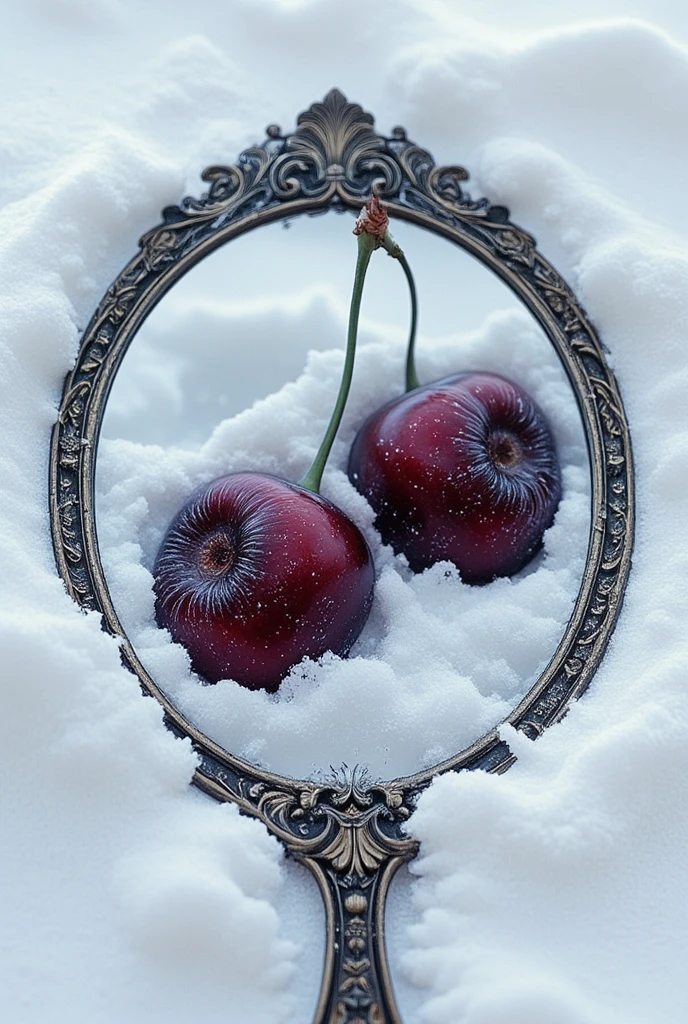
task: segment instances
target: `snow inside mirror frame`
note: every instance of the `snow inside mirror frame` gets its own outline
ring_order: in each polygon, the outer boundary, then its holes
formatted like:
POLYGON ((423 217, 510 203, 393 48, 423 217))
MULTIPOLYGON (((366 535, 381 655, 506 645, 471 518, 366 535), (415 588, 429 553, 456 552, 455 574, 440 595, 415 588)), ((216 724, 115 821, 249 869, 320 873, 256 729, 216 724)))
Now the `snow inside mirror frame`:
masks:
POLYGON ((592 482, 592 516, 586 566, 571 619, 545 671, 505 721, 533 740, 565 714, 570 703, 586 689, 599 665, 618 616, 630 566, 634 525, 632 460, 629 432, 619 392, 595 331, 567 284, 535 248, 534 238, 510 222, 506 208, 470 198, 461 190, 468 173, 459 166, 436 167, 429 153, 408 140, 403 129, 395 127, 390 138, 375 134, 372 117, 335 90, 299 116, 295 133, 286 136, 273 124, 264 143, 243 152, 234 167, 211 167, 202 174, 209 192, 163 211, 163 222, 142 236, 140 249, 107 291, 84 334, 75 368, 67 378, 52 442, 50 470, 51 518, 57 565, 69 593, 82 608, 102 613, 105 629, 120 640, 123 662, 163 707, 166 725, 179 737, 189 737, 200 758, 193 782, 216 800, 234 802, 243 812, 260 818, 293 856, 313 872, 325 901, 327 934, 323 981, 315 1017, 316 1024, 400 1024, 384 947, 384 907, 386 892, 397 868, 416 854, 418 845, 403 830, 419 794, 441 772, 465 770, 506 771, 516 759, 495 729, 448 760, 411 776, 373 784, 355 772, 345 773, 324 784, 267 773, 228 752, 192 726, 147 673, 122 628, 112 602, 100 559, 94 511, 94 478, 99 432, 110 389, 125 352, 145 318, 178 279, 214 250, 255 227, 300 214, 359 209, 374 190, 385 200, 390 214, 447 238, 482 262, 516 293, 544 330, 563 363, 580 407, 590 455, 592 482))

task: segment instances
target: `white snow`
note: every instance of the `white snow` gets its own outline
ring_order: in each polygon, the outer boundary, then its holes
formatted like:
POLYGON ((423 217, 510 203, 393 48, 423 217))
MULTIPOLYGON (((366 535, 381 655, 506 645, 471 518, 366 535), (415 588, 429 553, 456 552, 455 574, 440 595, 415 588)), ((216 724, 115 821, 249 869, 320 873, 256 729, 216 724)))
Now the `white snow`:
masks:
MULTIPOLYGON (((688 100, 688 15, 679 5, 614 2, 507 5, 504 0, 416 3, 323 0, 135 7, 129 0, 34 2, 4 12, 0 146, 0 414, 3 422, 0 603, 2 703, 2 1018, 14 1021, 137 1022, 310 1020, 317 992, 323 926, 317 893, 261 826, 189 788, 195 756, 164 729, 159 708, 121 666, 115 642, 68 600, 54 569, 47 510, 47 448, 61 385, 97 301, 164 206, 201 189, 197 172, 208 163, 230 161, 273 120, 290 129, 296 114, 334 85, 375 113, 381 131, 400 122, 441 161, 467 164, 475 191, 507 206, 577 291, 612 354, 633 434, 640 503, 634 567, 622 616, 607 657, 588 694, 537 743, 503 730, 519 761, 505 776, 444 776, 424 795, 409 827, 422 842, 421 855, 392 893, 388 921, 393 971, 406 1024, 683 1024, 688 1006, 685 976, 688 813, 683 779, 688 751, 685 522, 688 457, 686 318, 688 282, 682 117, 688 100)), ((371 274, 355 389, 324 491, 365 525, 380 568, 376 610, 354 658, 295 673, 277 701, 227 684, 203 689, 186 677, 185 655, 152 626, 149 568, 166 522, 194 482, 246 465, 297 478, 308 463, 336 385, 353 253, 349 218, 330 217, 240 242, 165 298, 128 354, 110 411, 99 471, 99 527, 117 608, 150 666, 185 709, 235 750, 281 770, 302 773, 363 759, 381 776, 415 769, 502 717, 551 650, 567 618, 585 545, 586 483, 577 418, 546 344, 514 301, 458 253, 454 278, 441 278, 450 257, 418 232, 394 228, 420 278, 422 379, 458 370, 457 358, 507 370, 533 392, 552 419, 567 466, 567 496, 537 571, 475 591, 437 569, 415 578, 376 543, 368 512, 341 472, 356 421, 399 387, 406 311, 403 281, 381 258, 371 274), (333 728, 354 703, 363 708, 359 723, 333 728), (217 370, 203 395, 205 361, 217 370)))

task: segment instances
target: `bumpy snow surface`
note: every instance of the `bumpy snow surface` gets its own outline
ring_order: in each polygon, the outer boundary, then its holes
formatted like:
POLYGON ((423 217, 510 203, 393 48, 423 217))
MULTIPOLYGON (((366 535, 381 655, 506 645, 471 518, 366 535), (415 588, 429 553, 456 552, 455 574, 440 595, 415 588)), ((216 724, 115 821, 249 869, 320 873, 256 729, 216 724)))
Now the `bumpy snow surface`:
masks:
MULTIPOLYGON (((64 380, 94 306, 165 206, 202 191, 201 168, 232 161, 274 121, 291 131, 296 114, 335 86, 373 112, 383 133, 399 122, 441 162, 469 166, 473 193, 506 205, 576 290, 610 352, 632 428, 639 504, 634 567, 621 619, 604 663, 585 697, 535 744, 503 727, 518 763, 503 777, 474 773, 440 777, 422 798, 408 829, 421 840, 421 855, 392 888, 388 918, 391 966, 406 1024, 683 1024, 688 1013, 686 958, 688 799, 687 602, 688 355, 684 113, 688 102, 688 17, 670 2, 647 11, 641 3, 545 3, 279 0, 135 6, 131 0, 36 0, 4 14, 0 69, 0 415, 3 422, 0 605, 3 950, 0 1017, 14 1023, 118 1024, 310 1021, 322 963, 323 917, 314 885, 261 826, 190 788, 195 754, 163 728, 160 709, 121 666, 116 642, 67 598, 55 569, 48 522, 48 442, 64 380)), ((274 696, 245 691, 231 681, 201 687, 183 650, 154 624, 151 569, 166 524, 194 485, 248 467, 298 480, 317 448, 338 385, 355 253, 351 218, 330 216, 267 229, 238 241, 190 273, 155 309, 124 361, 108 407, 99 456, 97 515, 104 565, 117 610, 145 665, 189 718, 233 751, 281 773, 315 776, 344 762, 388 779, 435 763, 503 720, 551 656, 576 598, 589 532, 589 472, 576 402, 547 340, 515 298, 456 248, 405 225, 392 225, 417 274, 421 306, 419 372, 423 382, 473 367, 498 371, 518 381, 536 398, 553 426, 563 467, 564 499, 539 558, 516 578, 472 589, 445 563, 416 576, 378 540, 368 506, 345 479, 347 449, 362 418, 401 389, 408 300, 399 267, 377 254, 369 275, 352 397, 322 490, 361 525, 374 553, 378 575, 374 611, 350 658, 302 663, 274 696)))

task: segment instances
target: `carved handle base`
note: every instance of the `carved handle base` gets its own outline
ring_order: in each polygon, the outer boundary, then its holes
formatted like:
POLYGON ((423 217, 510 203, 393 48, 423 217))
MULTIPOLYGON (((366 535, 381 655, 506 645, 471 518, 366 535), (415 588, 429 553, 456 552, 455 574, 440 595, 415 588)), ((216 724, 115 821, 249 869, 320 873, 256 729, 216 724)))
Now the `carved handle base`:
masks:
POLYGON ((298 857, 313 873, 319 885, 326 909, 326 953, 322 986, 314 1024, 401 1024, 392 988, 386 954, 384 931, 385 901, 390 882, 399 867, 414 854, 410 851, 408 855, 391 857, 382 863, 374 873, 343 875, 318 859, 306 857, 298 857))

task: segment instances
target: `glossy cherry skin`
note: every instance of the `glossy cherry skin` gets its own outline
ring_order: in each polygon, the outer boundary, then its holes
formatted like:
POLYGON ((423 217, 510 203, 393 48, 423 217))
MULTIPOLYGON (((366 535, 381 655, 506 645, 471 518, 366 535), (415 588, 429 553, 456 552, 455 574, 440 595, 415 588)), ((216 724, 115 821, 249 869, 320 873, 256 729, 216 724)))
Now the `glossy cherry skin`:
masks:
POLYGON ((363 628, 372 602, 374 578, 372 557, 365 539, 349 518, 324 498, 297 485, 272 476, 255 473, 235 473, 217 479, 193 493, 170 526, 159 551, 153 571, 156 619, 189 653, 194 670, 211 683, 228 677, 251 689, 275 690, 288 671, 305 657, 317 658, 329 651, 345 656, 363 628))
POLYGON ((532 557, 541 544, 543 533, 551 525, 561 494, 560 472, 552 435, 542 413, 525 391, 501 376, 481 371, 454 376, 413 390, 376 411, 362 426, 352 446, 347 475, 377 513, 376 525, 384 542, 406 555, 413 571, 420 571, 439 561, 449 560, 457 566, 465 582, 478 584, 519 571, 532 557))

